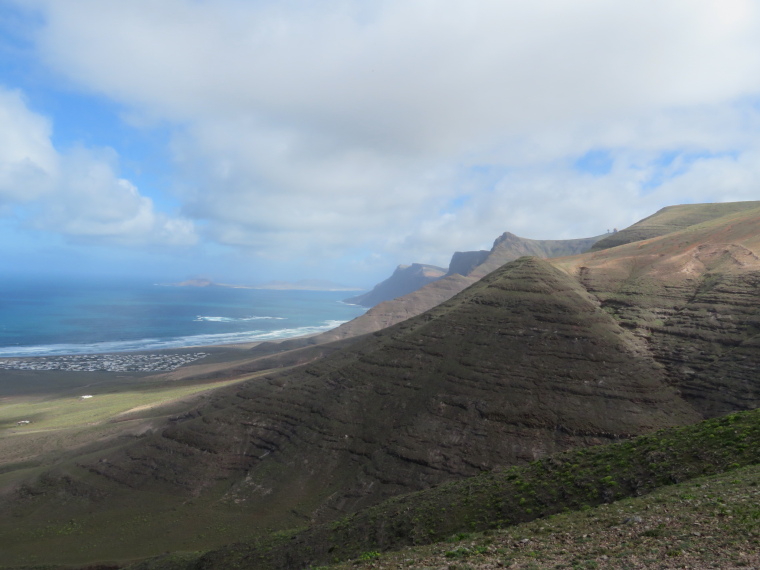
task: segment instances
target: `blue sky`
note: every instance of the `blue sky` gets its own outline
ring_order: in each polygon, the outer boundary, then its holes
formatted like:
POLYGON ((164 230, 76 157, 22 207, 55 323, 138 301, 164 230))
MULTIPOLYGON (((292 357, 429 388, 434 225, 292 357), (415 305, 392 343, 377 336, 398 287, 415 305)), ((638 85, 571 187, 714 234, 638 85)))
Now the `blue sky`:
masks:
POLYGON ((398 263, 419 262, 446 265, 453 251, 487 248, 504 230, 537 240, 585 237, 630 224, 664 206, 682 203, 760 199, 760 12, 752 0, 643 0, 632 4, 594 0, 525 2, 438 0, 338 0, 319 3, 229 0, 0 0, 0 272, 11 273, 141 276, 161 280, 203 276, 226 282, 256 283, 275 279, 323 278, 367 287, 386 277, 398 263))

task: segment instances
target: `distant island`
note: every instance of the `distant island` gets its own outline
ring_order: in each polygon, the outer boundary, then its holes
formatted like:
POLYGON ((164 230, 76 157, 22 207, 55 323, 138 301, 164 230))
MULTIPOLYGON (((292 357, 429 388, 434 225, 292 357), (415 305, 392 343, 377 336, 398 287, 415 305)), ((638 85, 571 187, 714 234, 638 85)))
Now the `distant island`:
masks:
POLYGON ((219 287, 245 289, 274 290, 298 290, 321 291, 364 291, 359 287, 354 287, 338 284, 325 280, 306 279, 295 282, 279 281, 273 281, 258 285, 249 286, 249 285, 218 283, 206 278, 193 278, 181 282, 160 284, 165 286, 186 287, 219 287))

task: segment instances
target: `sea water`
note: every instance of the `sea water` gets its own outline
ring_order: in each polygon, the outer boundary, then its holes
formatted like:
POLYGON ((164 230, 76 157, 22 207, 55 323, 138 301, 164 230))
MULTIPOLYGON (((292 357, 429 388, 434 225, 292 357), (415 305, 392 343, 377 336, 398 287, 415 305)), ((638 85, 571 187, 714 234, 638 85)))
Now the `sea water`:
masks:
POLYGON ((140 282, 92 281, 88 282, 8 279, 0 281, 0 357, 57 355, 150 350, 283 339, 327 331, 362 314, 365 309, 340 302, 355 293, 335 291, 264 290, 222 287, 179 287, 140 282))

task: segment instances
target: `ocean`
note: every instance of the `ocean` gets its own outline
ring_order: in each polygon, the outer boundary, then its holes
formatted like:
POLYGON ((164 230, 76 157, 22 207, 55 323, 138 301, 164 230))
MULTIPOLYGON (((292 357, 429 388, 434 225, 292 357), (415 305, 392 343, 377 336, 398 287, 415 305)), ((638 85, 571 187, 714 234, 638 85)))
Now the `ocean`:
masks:
POLYGON ((340 302, 355 292, 262 290, 215 287, 180 287, 137 282, 96 281, 86 282, 7 279, 0 281, 0 357, 54 355, 138 351, 283 339, 326 331, 362 314, 366 309, 340 302))

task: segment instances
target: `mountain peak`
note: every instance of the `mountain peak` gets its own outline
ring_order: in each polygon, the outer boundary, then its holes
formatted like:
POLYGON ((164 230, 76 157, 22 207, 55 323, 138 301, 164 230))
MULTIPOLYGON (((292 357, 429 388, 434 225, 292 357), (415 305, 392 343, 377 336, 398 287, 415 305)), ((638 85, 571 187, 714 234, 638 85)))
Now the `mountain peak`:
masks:
POLYGON ((321 519, 356 510, 390 496, 502 466, 526 462, 573 446, 597 444, 700 418, 664 381, 663 369, 652 360, 635 337, 623 329, 574 278, 545 261, 526 257, 508 264, 437 308, 370 336, 311 365, 218 391, 212 403, 200 409, 198 418, 173 425, 104 461, 88 465, 89 470, 133 488, 199 494, 226 480, 226 499, 244 503, 252 510, 285 513, 296 511, 321 519), (161 475, 156 479, 156 450, 160 450, 161 475))

